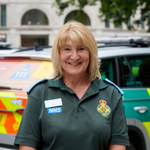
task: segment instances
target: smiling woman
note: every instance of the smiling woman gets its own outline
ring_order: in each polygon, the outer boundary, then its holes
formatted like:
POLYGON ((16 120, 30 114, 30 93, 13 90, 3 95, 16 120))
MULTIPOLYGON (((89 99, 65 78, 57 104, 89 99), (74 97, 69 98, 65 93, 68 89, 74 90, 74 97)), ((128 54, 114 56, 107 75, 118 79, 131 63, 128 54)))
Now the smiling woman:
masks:
POLYGON ((82 46, 76 46, 78 45, 74 44, 70 38, 71 37, 67 37, 66 42, 64 46, 60 48, 60 57, 61 65, 63 72, 63 79, 66 85, 72 89, 77 95, 79 98, 80 100, 87 89, 90 84, 91 84, 91 80, 89 79, 89 75, 87 71, 87 70, 89 63, 89 51, 87 47, 80 45, 82 46), (85 81, 79 86, 72 86, 72 81, 78 83, 80 82, 78 81, 85 81))
POLYGON ((59 58, 60 50, 63 46, 67 45, 66 40, 68 40, 68 38, 77 46, 88 50, 89 52, 90 57, 89 59, 90 62, 88 67, 87 70, 89 74, 91 80, 94 80, 97 76, 100 80, 101 78, 99 71, 98 61, 97 50, 97 44, 94 37, 90 31, 82 24, 77 22, 73 22, 71 21, 69 22, 61 28, 55 40, 52 50, 52 60, 54 68, 54 77, 58 76, 58 75, 62 76, 63 75, 63 71, 59 69, 62 69, 60 65, 61 65, 59 58))
POLYGON ((83 24, 74 21, 70 21, 61 28, 55 40, 51 55, 54 70, 50 80, 43 80, 32 87, 28 94, 28 101, 23 116, 22 121, 15 140, 15 145, 20 146, 21 150, 32 150, 36 149, 47 150, 106 150, 125 150, 125 147, 129 145, 126 120, 122 103, 122 93, 119 88, 115 86, 107 80, 105 81, 101 80, 101 76, 99 70, 97 51, 97 44, 91 32, 83 24))

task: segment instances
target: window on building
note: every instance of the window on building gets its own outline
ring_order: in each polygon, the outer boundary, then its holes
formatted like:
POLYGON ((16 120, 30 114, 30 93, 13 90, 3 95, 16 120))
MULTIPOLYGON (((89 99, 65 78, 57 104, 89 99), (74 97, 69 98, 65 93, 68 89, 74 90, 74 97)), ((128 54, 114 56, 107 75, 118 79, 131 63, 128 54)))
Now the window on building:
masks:
POLYGON ((22 16, 22 20, 21 24, 24 25, 48 25, 48 19, 46 15, 41 11, 37 9, 32 9, 34 10, 31 10, 25 13, 23 17, 22 16))
MULTIPOLYGON (((68 22, 70 20, 76 20, 75 17, 76 16, 77 16, 78 11, 73 11, 69 13, 66 17, 64 23, 68 22)), ((83 15, 83 20, 81 22, 85 25, 90 26, 91 24, 89 16, 85 13, 83 15)))
MULTIPOLYGON (((114 23, 114 27, 117 28, 122 28, 122 23, 117 24, 119 23, 114 23)), ((116 18, 118 17, 114 18, 114 20, 118 19, 116 18)))
POLYGON ((141 20, 141 28, 144 29, 145 27, 143 17, 142 15, 141 20))
POLYGON ((144 20, 141 20, 141 28, 144 29, 145 25, 144 24, 144 20))
POLYGON ((141 21, 141 28, 144 29, 144 21, 141 21))
POLYGON ((0 41, 2 42, 6 42, 7 35, 5 34, 0 34, 0 41))
POLYGON ((21 35, 21 46, 24 47, 28 47, 41 46, 45 46, 49 45, 48 40, 48 35, 21 35))
POLYGON ((1 5, 1 26, 6 26, 6 5, 1 5))
POLYGON ((105 22, 105 27, 108 28, 110 27, 110 22, 108 18, 105 22))
POLYGON ((115 28, 122 28, 122 24, 114 24, 115 28))
POLYGON ((129 18, 127 23, 127 27, 129 27, 131 25, 130 20, 130 18, 129 18))

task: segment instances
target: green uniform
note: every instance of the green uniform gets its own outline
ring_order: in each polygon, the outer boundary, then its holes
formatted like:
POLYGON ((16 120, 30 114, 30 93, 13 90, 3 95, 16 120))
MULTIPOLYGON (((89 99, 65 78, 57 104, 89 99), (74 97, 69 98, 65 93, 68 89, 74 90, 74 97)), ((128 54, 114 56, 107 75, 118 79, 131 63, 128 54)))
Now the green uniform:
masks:
POLYGON ((110 144, 130 145, 129 144, 126 121, 123 108, 122 101, 122 96, 119 92, 114 86, 102 80, 95 79, 87 90, 83 97, 79 100, 75 92, 66 86, 61 78, 56 80, 54 79, 44 81, 36 85, 31 91, 28 96, 28 99, 26 107, 19 130, 16 136, 15 145, 22 144, 20 145, 25 145, 43 150, 108 150, 110 144))

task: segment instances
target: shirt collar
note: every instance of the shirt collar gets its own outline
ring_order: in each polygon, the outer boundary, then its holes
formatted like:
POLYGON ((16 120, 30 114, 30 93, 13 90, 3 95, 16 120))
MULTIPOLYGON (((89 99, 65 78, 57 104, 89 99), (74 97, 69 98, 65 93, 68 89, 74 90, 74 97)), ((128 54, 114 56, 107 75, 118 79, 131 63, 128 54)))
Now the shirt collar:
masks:
POLYGON ((48 83, 48 87, 53 87, 60 88, 64 86, 65 85, 62 79, 63 78, 55 77, 57 78, 50 79, 48 83))
MULTIPOLYGON (((68 87, 65 85, 62 78, 57 78, 59 77, 52 79, 49 80, 48 87, 53 87, 60 88, 62 90, 67 90, 68 87)), ((93 80, 91 85, 93 89, 95 92, 96 93, 98 93, 100 89, 103 89, 109 86, 109 84, 108 84, 102 80, 99 80, 97 77, 94 81, 93 80)))

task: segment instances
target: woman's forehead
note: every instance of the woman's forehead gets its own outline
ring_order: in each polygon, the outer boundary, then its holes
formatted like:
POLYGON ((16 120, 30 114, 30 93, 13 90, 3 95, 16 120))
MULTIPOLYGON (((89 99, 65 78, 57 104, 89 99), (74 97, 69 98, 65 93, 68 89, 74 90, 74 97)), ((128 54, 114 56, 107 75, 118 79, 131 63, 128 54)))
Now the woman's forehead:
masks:
POLYGON ((72 43, 72 41, 75 45, 80 46, 86 46, 85 43, 84 43, 82 38, 80 37, 76 38, 68 36, 67 37, 65 41, 64 45, 68 45, 72 43))

